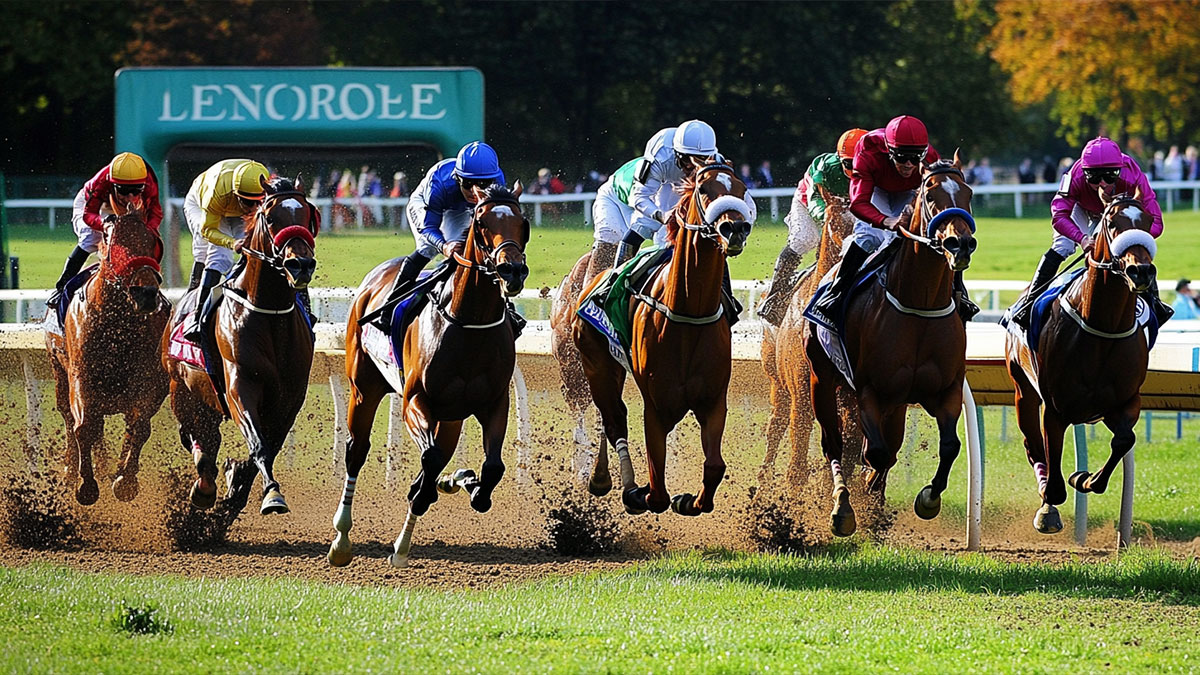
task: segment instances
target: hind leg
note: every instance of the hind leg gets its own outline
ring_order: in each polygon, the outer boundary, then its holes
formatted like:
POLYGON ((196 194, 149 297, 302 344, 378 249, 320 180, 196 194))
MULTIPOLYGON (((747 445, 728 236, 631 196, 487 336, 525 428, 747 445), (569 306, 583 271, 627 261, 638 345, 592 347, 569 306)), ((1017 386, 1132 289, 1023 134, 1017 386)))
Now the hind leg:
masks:
POLYGON ((153 411, 142 408, 131 412, 125 415, 126 425, 126 432, 123 444, 122 453, 115 480, 112 485, 114 496, 120 501, 130 501, 136 497, 139 489, 137 475, 139 471, 140 453, 151 432, 151 419, 153 411))
POLYGON ((1140 415, 1140 395, 1135 395, 1122 410, 1104 417, 1104 423, 1113 433, 1109 457, 1099 471, 1090 474, 1084 471, 1073 473, 1070 477, 1070 484, 1079 492, 1105 493, 1109 481, 1118 464, 1134 445, 1136 438, 1133 427, 1140 415))
POLYGON ((810 327, 806 336, 806 350, 811 365, 810 384, 813 413, 821 432, 821 448, 832 475, 834 505, 830 522, 832 534, 842 537, 853 535, 857 528, 856 517, 850 501, 849 490, 846 485, 841 464, 843 452, 843 443, 841 422, 837 401, 837 388, 840 376, 817 344, 810 327))
POLYGON ((886 481, 888 473, 896 461, 896 450, 889 447, 887 430, 888 416, 893 410, 884 410, 873 390, 865 389, 859 392, 860 417, 864 441, 862 458, 867 471, 866 475, 867 489, 873 493, 884 494, 886 487, 886 481))
MULTIPOLYGON (((758 475, 759 486, 765 487, 774 481, 776 457, 785 432, 789 430, 789 420, 794 418, 793 401, 783 384, 772 380, 770 393, 771 405, 766 430, 766 451, 758 475)), ((793 438, 793 453, 795 451, 793 438)))
POLYGON ((348 439, 345 450, 346 472, 341 500, 333 518, 333 525, 337 535, 332 543, 327 557, 330 564, 338 567, 348 565, 354 556, 349 533, 352 528, 352 505, 356 490, 357 479, 368 455, 370 447, 370 435, 378 407, 389 388, 382 376, 359 352, 357 363, 351 366, 350 388, 347 412, 348 439))
MULTIPOLYGON (((924 519, 931 519, 939 513, 941 504, 940 497, 947 487, 950 470, 961 449, 961 442, 957 434, 957 426, 962 406, 962 388, 960 384, 952 387, 944 393, 937 407, 926 409, 936 417, 939 433, 939 458, 938 465, 931 483, 919 492, 913 507, 918 516, 924 519)), ((901 415, 900 424, 901 444, 903 433, 903 418, 901 415)))
MULTIPOLYGON (((623 492, 637 487, 628 446, 628 412, 622 398, 626 374, 623 368, 608 355, 607 345, 602 343, 603 338, 577 318, 574 335, 593 400, 600 414, 605 437, 617 452, 620 464, 620 473, 623 492)), ((602 483, 603 477, 594 475, 592 479, 602 483)))
POLYGON ((75 421, 71 406, 70 389, 66 371, 56 359, 52 358, 52 362, 55 378, 56 407, 63 419, 65 427, 66 449, 64 457, 64 473, 68 483, 72 483, 78 478, 79 446, 74 433, 75 421))
POLYGON ((195 507, 204 509, 212 507, 216 501, 217 491, 216 483, 218 471, 217 460, 221 440, 219 428, 222 416, 194 396, 185 384, 172 380, 171 406, 179 425, 180 440, 185 450, 192 455, 197 477, 190 490, 190 500, 195 507))
POLYGON ((505 469, 501 452, 507 428, 509 401, 507 390, 501 395, 487 413, 477 418, 481 422, 484 448, 484 460, 478 480, 467 480, 463 485, 470 493, 470 503, 473 509, 481 513, 487 512, 491 508, 493 491, 500 481, 505 469))
MULTIPOLYGON (((805 390, 799 395, 792 395, 788 426, 791 449, 791 453, 785 478, 787 483, 797 491, 808 481, 808 456, 810 439, 814 424, 813 416, 811 410, 805 407, 802 401, 811 398, 811 385, 806 377, 804 384, 805 390)), ((844 423, 842 427, 844 434, 844 423)))
POLYGON ((417 447, 422 448, 421 461, 421 470, 412 482, 408 495, 411 514, 416 517, 423 516, 433 502, 437 500, 437 483, 441 472, 449 462, 456 448, 463 421, 432 421, 424 394, 413 387, 406 394, 408 398, 405 408, 405 422, 411 437, 417 447))

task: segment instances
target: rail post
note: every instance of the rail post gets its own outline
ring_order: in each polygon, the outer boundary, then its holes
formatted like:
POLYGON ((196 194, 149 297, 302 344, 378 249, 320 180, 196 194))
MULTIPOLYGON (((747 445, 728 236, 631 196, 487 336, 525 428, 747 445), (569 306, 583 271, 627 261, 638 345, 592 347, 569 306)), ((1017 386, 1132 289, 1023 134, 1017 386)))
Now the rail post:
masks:
POLYGON ((979 551, 980 543, 983 478, 981 436, 977 408, 968 382, 964 377, 963 386, 964 393, 963 400, 966 416, 965 422, 967 434, 968 456, 967 543, 968 551, 979 551))
POLYGON ((1128 548, 1131 542, 1132 528, 1135 471, 1134 451, 1132 447, 1122 459, 1123 475, 1122 494, 1118 538, 1118 549, 1128 548))
MULTIPOLYGON (((1081 546, 1086 545, 1087 533, 1087 495, 1082 492, 1076 491, 1075 506, 1075 520, 1074 533, 1077 544, 1081 546)), ((1083 425, 1074 425, 1075 471, 1087 471, 1088 456, 1086 432, 1083 425)))

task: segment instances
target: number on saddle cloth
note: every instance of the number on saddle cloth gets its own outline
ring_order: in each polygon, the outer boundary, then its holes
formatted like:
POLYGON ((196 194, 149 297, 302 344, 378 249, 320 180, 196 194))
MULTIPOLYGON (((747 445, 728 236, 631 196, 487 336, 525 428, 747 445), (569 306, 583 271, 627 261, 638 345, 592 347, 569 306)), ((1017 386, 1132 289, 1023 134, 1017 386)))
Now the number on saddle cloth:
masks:
POLYGON ((70 304, 75 295, 96 272, 99 268, 98 262, 83 269, 68 281, 64 286, 62 297, 57 307, 56 312, 57 326, 60 330, 65 324, 65 317, 70 304))

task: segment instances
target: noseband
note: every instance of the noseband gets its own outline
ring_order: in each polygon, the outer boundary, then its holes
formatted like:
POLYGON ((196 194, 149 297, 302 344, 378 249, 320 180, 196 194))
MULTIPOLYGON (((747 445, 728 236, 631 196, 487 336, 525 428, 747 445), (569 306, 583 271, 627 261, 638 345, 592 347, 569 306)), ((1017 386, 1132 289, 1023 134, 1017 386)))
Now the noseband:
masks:
POLYGON ((947 174, 953 175, 963 178, 963 173, 952 165, 942 165, 934 164, 922 179, 921 188, 916 197, 920 209, 921 219, 927 222, 925 236, 912 232, 905 228, 898 228, 900 235, 911 240, 929 247, 937 253, 942 254, 945 250, 941 241, 935 238, 935 234, 947 220, 954 218, 961 218, 966 222, 972 234, 976 233, 976 224, 972 214, 964 208, 954 207, 934 212, 932 203, 928 202, 924 198, 928 191, 928 178, 938 175, 947 174))
POLYGON ((699 237, 710 241, 719 246, 727 245, 729 240, 720 230, 720 226, 716 221, 717 216, 728 210, 736 210, 746 219, 750 218, 744 202, 731 194, 722 195, 709 204, 707 208, 702 208, 700 201, 700 186, 703 182, 701 178, 704 174, 714 172, 728 175, 732 179, 737 179, 731 166, 721 163, 711 163, 697 169, 693 178, 695 185, 687 218, 696 220, 700 223, 683 222, 682 227, 689 231, 696 232, 699 237))
POLYGON ((114 245, 110 242, 111 229, 105 228, 104 233, 104 239, 106 246, 105 262, 109 265, 115 265, 114 276, 118 279, 124 279, 130 277, 137 271, 143 268, 149 268, 153 270, 160 285, 162 281, 161 268, 158 258, 161 258, 163 247, 161 236, 142 221, 142 226, 155 235, 156 241, 156 251, 157 257, 147 256, 134 256, 116 263, 112 260, 114 245))
POLYGON ((1123 232, 1113 237, 1110 231, 1113 217, 1117 211, 1124 207, 1133 206, 1142 210, 1142 203, 1135 198, 1127 195, 1118 195, 1114 200, 1106 206, 1101 216, 1097 234, 1107 240, 1111 259, 1103 261, 1095 258, 1095 248, 1086 257, 1086 261, 1089 266, 1101 271, 1112 272, 1132 284, 1126 273, 1124 261, 1119 257, 1128 247, 1124 247, 1119 251, 1114 250, 1117 240, 1130 233, 1131 244, 1141 244, 1147 246, 1153 259, 1156 247, 1152 237, 1144 231, 1137 228, 1123 232))
POLYGON ((241 253, 255 258, 281 273, 287 275, 281 251, 293 239, 301 239, 315 249, 315 232, 308 227, 293 224, 272 235, 268 218, 269 211, 285 198, 295 198, 308 207, 313 217, 311 221, 318 224, 320 219, 314 215, 319 213, 300 191, 286 191, 269 195, 258 208, 255 218, 256 231, 259 227, 265 228, 270 240, 270 250, 265 252, 244 246, 241 253))
MULTIPOLYGON (((482 237, 476 240, 476 248, 484 253, 484 259, 482 263, 478 263, 463 256, 456 252, 452 255, 454 262, 463 267, 480 272, 487 276, 495 283, 500 283, 497 279, 499 266, 498 257, 500 251, 507 247, 515 247, 523 256, 525 252, 525 245, 511 238, 506 238, 493 248, 488 248, 482 237)), ((490 197, 486 198, 475 205, 472 214, 471 225, 472 229, 484 229, 482 225, 483 207, 491 205, 502 205, 515 207, 516 213, 522 213, 518 199, 506 197, 490 197)), ((523 232, 529 233, 529 219, 523 218, 523 232)))

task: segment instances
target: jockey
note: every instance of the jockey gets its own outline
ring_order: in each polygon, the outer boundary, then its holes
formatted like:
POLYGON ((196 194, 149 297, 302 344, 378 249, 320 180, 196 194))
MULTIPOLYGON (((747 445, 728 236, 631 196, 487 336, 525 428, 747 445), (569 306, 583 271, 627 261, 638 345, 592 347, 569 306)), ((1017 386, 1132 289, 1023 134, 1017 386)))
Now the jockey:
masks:
POLYGON ((789 214, 785 218, 789 233, 788 239, 777 260, 767 292, 758 314, 771 325, 779 326, 798 278, 795 272, 805 254, 819 245, 825 214, 826 204, 817 187, 822 186, 829 194, 848 197, 854 152, 861 138, 867 134, 867 130, 855 128, 844 132, 838 140, 836 151, 821 154, 814 158, 796 189, 789 214))
POLYGON ((183 335, 190 340, 198 342, 202 333, 202 327, 216 304, 207 302, 213 288, 233 266, 234 254, 241 251, 245 230, 244 217, 254 212, 265 196, 264 184, 270 174, 261 163, 246 159, 228 159, 216 163, 194 180, 184 200, 184 214, 192 236, 193 267, 188 290, 199 287, 196 309, 183 335))
MULTIPOLYGON (((477 200, 473 188, 485 189, 494 183, 505 184, 505 177, 493 148, 482 141, 475 141, 462 147, 456 157, 442 160, 430 168, 411 194, 405 211, 416 241, 416 250, 404 258, 384 305, 389 305, 415 287, 419 274, 439 252, 449 260, 455 253, 462 254, 477 200)), ((508 301, 508 315, 514 326, 514 334, 519 335, 526 322, 508 301)), ((392 312, 386 310, 375 319, 375 324, 386 333, 390 331, 392 312)))
MULTIPOLYGON (((1104 137, 1098 137, 1086 143, 1080 158, 1062 178, 1056 195, 1052 202, 1052 224, 1056 233, 1051 247, 1042 257, 1036 269, 1028 299, 1012 314, 1012 320, 1028 331, 1033 299, 1044 290, 1055 276, 1061 263, 1080 246, 1086 252, 1091 252, 1094 240, 1093 232, 1104 210, 1101 194, 1107 199, 1120 194, 1133 195, 1139 193, 1145 211, 1151 218, 1150 234, 1156 239, 1163 231, 1162 214, 1154 191, 1135 159, 1122 153, 1116 142, 1104 137)), ((1174 310, 1160 300, 1157 287, 1153 287, 1142 295, 1162 324, 1173 315, 1174 310)))
MULTIPOLYGON (((863 137, 855 153, 850 183, 851 213, 859 218, 853 234, 844 242, 842 259, 835 278, 827 293, 813 308, 832 324, 834 310, 848 292, 859 269, 873 251, 889 243, 896 237, 895 230, 912 215, 909 208, 922 181, 920 166, 938 161, 941 157, 929 143, 926 127, 919 119, 905 114, 892 119, 884 129, 876 129, 863 137)), ((961 273, 957 272, 954 281, 954 294, 959 314, 967 322, 980 309, 968 298, 961 273)))
MULTIPOLYGON (((635 173, 643 159, 639 157, 627 162, 614 172, 611 177, 599 187, 592 209, 594 228, 594 241, 591 258, 585 277, 585 282, 605 270, 615 266, 617 250, 623 239, 631 230, 631 225, 635 219, 646 219, 632 208, 630 203, 635 173)), ((652 235, 656 243, 662 243, 666 232, 657 221, 651 221, 643 230, 655 230, 652 235)))
POLYGON ((79 242, 68 257, 54 291, 46 303, 48 307, 56 308, 61 299, 65 284, 78 273, 90 254, 96 252, 102 237, 103 224, 115 217, 108 201, 112 199, 124 207, 139 201, 146 207, 146 225, 157 232, 163 217, 156 176, 143 159, 136 154, 125 152, 118 155, 87 182, 77 194, 73 203, 72 223, 79 242))

